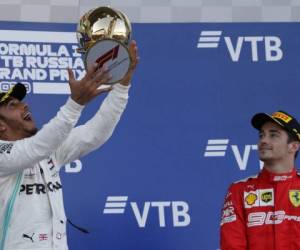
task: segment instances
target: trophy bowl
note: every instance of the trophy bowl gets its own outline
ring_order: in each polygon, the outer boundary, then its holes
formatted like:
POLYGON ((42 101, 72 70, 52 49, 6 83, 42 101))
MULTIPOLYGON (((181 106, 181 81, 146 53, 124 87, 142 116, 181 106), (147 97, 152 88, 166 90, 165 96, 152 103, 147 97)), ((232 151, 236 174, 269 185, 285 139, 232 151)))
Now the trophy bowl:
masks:
POLYGON ((108 7, 99 7, 89 11, 82 16, 79 21, 76 32, 79 45, 78 52, 84 54, 84 61, 85 67, 90 64, 97 63, 101 67, 106 66, 112 77, 106 84, 113 84, 119 82, 125 76, 129 69, 131 64, 131 59, 129 53, 128 46, 130 41, 132 29, 129 21, 125 14, 115 9, 108 7))

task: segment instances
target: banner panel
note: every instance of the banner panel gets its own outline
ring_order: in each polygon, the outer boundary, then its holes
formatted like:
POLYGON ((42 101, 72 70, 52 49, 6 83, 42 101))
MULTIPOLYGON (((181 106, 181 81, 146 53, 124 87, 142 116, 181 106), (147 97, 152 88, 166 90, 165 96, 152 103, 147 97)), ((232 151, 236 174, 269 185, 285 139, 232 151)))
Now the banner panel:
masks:
MULTIPOLYGON (((298 60, 300 38, 299 23, 192 23, 188 24, 133 24, 133 36, 138 44, 141 60, 133 80, 128 107, 112 137, 102 148, 65 166, 62 170, 66 214, 75 223, 90 230, 92 234, 86 235, 68 227, 70 250, 86 249, 193 250, 219 249, 219 235, 220 213, 227 188, 231 182, 256 173, 261 169, 257 153, 258 132, 250 125, 251 116, 257 112, 271 112, 282 109, 300 118, 298 95, 300 74, 298 60)), ((67 68, 72 68, 77 78, 84 76, 84 67, 81 56, 76 52, 77 44, 74 25, 0 22, 0 70, 1 90, 5 91, 14 83, 20 81, 26 84, 29 95, 26 100, 30 105, 40 127, 52 117, 69 95, 67 68)), ((87 121, 99 107, 103 97, 92 102, 84 111, 79 123, 87 121)))

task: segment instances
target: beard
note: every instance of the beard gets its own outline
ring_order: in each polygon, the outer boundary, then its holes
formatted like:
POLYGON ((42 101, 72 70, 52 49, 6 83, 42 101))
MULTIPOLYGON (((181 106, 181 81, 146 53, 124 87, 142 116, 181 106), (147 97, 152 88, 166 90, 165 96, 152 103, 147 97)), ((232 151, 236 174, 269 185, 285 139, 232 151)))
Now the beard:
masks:
POLYGON ((29 136, 26 136, 26 138, 33 136, 38 132, 38 130, 35 126, 34 128, 30 129, 25 130, 27 129, 23 130, 27 132, 25 133, 29 136))
POLYGON ((35 125, 35 123, 31 120, 32 121, 27 121, 16 119, 9 119, 5 118, 7 119, 3 119, 7 125, 7 130, 6 139, 10 140, 16 140, 30 137, 35 135, 38 131, 38 130, 35 125))

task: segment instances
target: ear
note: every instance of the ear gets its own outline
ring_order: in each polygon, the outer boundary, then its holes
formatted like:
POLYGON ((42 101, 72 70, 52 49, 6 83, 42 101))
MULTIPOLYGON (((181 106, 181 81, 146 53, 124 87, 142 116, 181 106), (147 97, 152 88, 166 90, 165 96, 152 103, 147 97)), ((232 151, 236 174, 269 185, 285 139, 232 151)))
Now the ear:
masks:
POLYGON ((289 151, 292 152, 297 152, 300 148, 300 142, 298 141, 294 141, 290 143, 289 144, 289 151))
POLYGON ((5 122, 4 121, 0 119, 0 133, 4 133, 2 132, 6 131, 7 127, 5 122))

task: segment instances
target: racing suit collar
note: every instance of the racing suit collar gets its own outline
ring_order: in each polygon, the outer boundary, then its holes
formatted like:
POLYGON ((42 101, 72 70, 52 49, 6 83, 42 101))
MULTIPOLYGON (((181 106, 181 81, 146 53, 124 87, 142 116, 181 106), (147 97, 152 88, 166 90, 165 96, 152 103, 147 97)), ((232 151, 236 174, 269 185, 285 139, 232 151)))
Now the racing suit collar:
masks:
POLYGON ((294 167, 292 171, 287 173, 283 173, 279 174, 273 173, 264 168, 263 169, 260 174, 262 178, 266 180, 266 181, 273 182, 291 181, 297 174, 296 168, 294 167))

